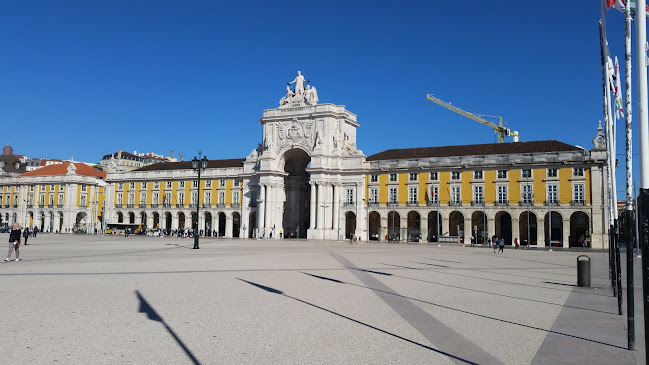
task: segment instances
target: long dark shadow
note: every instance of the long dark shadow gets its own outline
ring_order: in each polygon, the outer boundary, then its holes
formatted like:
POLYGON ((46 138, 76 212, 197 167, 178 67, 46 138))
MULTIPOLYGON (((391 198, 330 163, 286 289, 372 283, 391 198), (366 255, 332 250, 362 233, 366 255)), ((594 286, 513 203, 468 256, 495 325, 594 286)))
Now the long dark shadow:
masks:
POLYGON ((439 267, 444 268, 449 268, 449 266, 442 265, 429 263, 415 262, 413 263, 421 264, 429 266, 439 267))
POLYGON ((239 280, 261 289, 267 292, 280 295, 285 297, 313 307, 348 320, 361 325, 399 339, 412 344, 446 356, 459 361, 469 364, 478 364, 476 363, 462 358, 456 355, 451 354, 434 348, 387 331, 363 322, 314 304, 286 294, 282 291, 266 286, 252 282, 240 278, 236 278, 239 280))
POLYGON ((417 268, 404 266, 392 264, 382 263, 378 262, 378 264, 389 266, 401 268, 413 270, 422 270, 421 268, 417 268))
MULTIPOLYGON (((414 301, 415 301, 458 312, 475 316, 492 320, 523 327, 545 332, 569 337, 600 344, 616 348, 625 349, 627 348, 587 338, 555 331, 534 326, 515 322, 472 312, 451 307, 440 304, 427 301, 394 293, 393 292, 377 289, 353 283, 344 282, 342 283, 363 288, 378 292, 397 296, 414 301)), ((321 279, 330 280, 329 278, 304 273, 304 274, 321 279)), ((613 312, 608 314, 614 314, 613 312)))
POLYGON ((162 323, 163 325, 171 335, 185 352, 190 359, 194 364, 201 364, 198 360, 189 349, 177 335, 168 325, 164 320, 153 308, 146 300, 141 294, 138 290, 134 290, 140 302, 139 311, 137 312, 147 314, 148 319, 162 323))

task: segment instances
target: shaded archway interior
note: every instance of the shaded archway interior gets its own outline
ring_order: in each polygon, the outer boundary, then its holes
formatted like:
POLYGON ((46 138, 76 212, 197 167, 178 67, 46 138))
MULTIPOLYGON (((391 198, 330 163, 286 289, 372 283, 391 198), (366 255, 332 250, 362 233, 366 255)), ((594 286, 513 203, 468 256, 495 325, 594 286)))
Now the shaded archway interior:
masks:
POLYGON ((284 154, 284 170, 287 174, 284 179, 285 190, 286 198, 284 204, 284 209, 282 226, 284 235, 288 236, 292 233, 294 237, 306 238, 309 222, 309 206, 311 189, 309 183, 310 176, 307 169, 311 161, 310 157, 305 151, 295 148, 288 151, 284 154))

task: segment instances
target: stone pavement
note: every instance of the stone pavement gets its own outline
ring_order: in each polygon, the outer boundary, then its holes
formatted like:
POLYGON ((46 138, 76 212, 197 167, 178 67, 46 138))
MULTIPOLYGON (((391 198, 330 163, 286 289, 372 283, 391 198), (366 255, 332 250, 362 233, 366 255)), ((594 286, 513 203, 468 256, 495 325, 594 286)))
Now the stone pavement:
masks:
MULTIPOLYGON (((576 257, 584 252, 508 249, 496 256, 490 248, 367 243, 352 246, 344 242, 289 240, 201 239, 201 250, 192 250, 192 239, 41 234, 20 250, 24 261, 0 264, 0 364, 120 364, 125 363, 204 364, 229 363, 328 364, 336 363, 527 364, 644 364, 644 338, 638 335, 637 345, 642 351, 626 351, 626 317, 617 315, 617 304, 609 285, 606 252, 586 252, 593 260, 592 288, 576 288, 576 257)), ((642 334, 641 285, 637 285, 636 330, 642 334)))

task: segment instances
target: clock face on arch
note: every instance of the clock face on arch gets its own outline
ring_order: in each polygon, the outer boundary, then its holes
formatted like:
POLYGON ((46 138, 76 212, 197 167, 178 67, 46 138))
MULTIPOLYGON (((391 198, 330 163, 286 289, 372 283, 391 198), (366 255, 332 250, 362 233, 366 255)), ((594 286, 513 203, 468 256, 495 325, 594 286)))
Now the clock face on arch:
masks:
POLYGON ((4 168, 5 164, 5 161, 0 161, 0 168, 4 168))
POLYGON ((17 171, 20 167, 20 163, 18 162, 17 161, 14 165, 14 166, 17 171))

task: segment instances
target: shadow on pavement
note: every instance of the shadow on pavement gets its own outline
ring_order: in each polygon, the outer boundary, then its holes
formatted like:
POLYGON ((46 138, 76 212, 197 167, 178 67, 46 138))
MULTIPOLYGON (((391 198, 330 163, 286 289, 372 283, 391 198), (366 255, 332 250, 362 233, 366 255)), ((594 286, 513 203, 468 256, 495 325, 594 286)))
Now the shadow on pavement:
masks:
MULTIPOLYGON (((236 279, 271 293, 280 295, 299 302, 335 315, 361 325, 383 333, 396 338, 446 356, 459 361, 469 364, 478 364, 476 363, 460 357, 434 348, 406 338, 379 328, 344 315, 303 300, 290 296, 279 290, 266 286, 252 282, 239 278, 236 279)), ((337 281, 334 279, 330 279, 328 280, 337 281)))
POLYGON ((140 302, 138 313, 146 313, 148 319, 162 323, 165 328, 171 335, 174 339, 185 352, 190 359, 194 364, 201 364, 198 360, 189 349, 177 335, 168 325, 164 320, 153 308, 146 300, 137 289, 135 293, 140 302))

